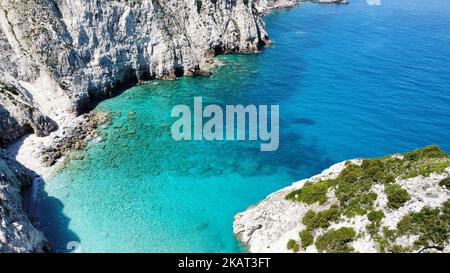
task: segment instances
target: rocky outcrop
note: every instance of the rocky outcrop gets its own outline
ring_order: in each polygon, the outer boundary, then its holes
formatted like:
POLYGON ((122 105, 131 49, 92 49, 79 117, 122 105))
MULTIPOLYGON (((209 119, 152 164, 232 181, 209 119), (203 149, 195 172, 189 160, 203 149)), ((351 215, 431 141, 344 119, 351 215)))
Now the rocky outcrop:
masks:
POLYGON ((33 174, 28 170, 11 158, 4 150, 0 149, 0 253, 17 252, 42 252, 46 250, 46 241, 42 233, 31 224, 25 211, 23 205, 22 191, 31 185, 33 178, 33 174))
MULTIPOLYGON (((44 141, 40 141, 38 146, 34 145, 27 145, 30 147, 35 147, 35 149, 27 152, 31 153, 31 156, 39 160, 39 163, 45 167, 53 166, 57 161, 67 155, 72 151, 76 151, 85 148, 89 141, 96 139, 98 141, 104 141, 103 137, 98 135, 96 128, 99 126, 107 126, 110 121, 109 113, 95 111, 90 113, 81 115, 75 119, 71 124, 62 128, 48 137, 44 143, 44 141)), ((74 152, 71 158, 78 156, 74 152)))
POLYGON ((29 131, 45 135, 56 127, 54 121, 60 123, 89 109, 94 101, 114 95, 119 90, 138 82, 154 79, 172 79, 177 76, 207 74, 214 61, 212 57, 220 53, 253 52, 259 49, 269 41, 263 23, 251 1, 235 0, 192 0, 188 1, 166 0, 119 1, 93 0, 30 0, 26 1, 0 0, 0 86, 3 94, 0 98, 2 121, 2 145, 29 131), (12 98, 7 90, 14 90, 12 98))
POLYGON ((283 8, 288 8, 296 6, 303 3, 310 2, 322 4, 349 4, 348 0, 256 0, 258 1, 254 1, 256 9, 257 9, 260 14, 262 14, 270 12, 271 10, 283 8))
POLYGON ((358 159, 336 164, 316 176, 303 180, 270 195, 258 204, 235 216, 234 227, 234 234, 250 252, 405 252, 438 251, 450 252, 450 157, 436 147, 432 146, 401 155, 395 155, 377 159, 358 159))
POLYGON ((284 8, 288 8, 293 7, 299 4, 302 1, 296 0, 259 0, 255 2, 255 6, 259 13, 263 14, 275 9, 284 8))
POLYGON ((38 137, 46 136, 58 127, 55 121, 44 115, 20 92, 13 86, 0 83, 0 133, 0 147, 3 147, 17 139, 23 135, 30 133, 35 133, 38 137))

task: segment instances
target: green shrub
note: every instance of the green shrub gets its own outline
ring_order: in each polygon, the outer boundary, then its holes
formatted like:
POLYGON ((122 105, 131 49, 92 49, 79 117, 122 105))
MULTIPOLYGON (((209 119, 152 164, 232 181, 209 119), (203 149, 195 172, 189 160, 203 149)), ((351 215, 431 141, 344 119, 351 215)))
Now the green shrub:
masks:
POLYGON ((288 250, 292 250, 294 252, 298 252, 299 250, 299 245, 295 240, 291 239, 290 239, 287 244, 287 248, 288 250))
POLYGON ((297 242, 295 240, 291 239, 290 239, 287 244, 287 249, 289 250, 293 249, 293 248, 297 242))
POLYGON ((379 226, 375 223, 371 223, 366 226, 366 227, 370 235, 372 235, 372 236, 377 234, 379 230, 379 226))
POLYGON ((400 245, 395 245, 389 250, 393 253, 405 253, 410 251, 406 248, 400 245))
POLYGON ((352 184, 358 182, 360 178, 364 176, 364 172, 361 166, 360 166, 352 164, 348 166, 343 170, 342 171, 338 177, 338 178, 340 181, 352 184))
POLYGON ((397 230, 399 235, 413 234, 419 236, 419 237, 414 244, 418 247, 431 246, 443 246, 449 243, 450 239, 450 200, 446 201, 442 207, 434 209, 428 208, 423 208, 420 212, 407 214, 401 219, 397 225, 397 230))
POLYGON ((377 197, 377 194, 373 192, 368 192, 370 193, 363 193, 355 194, 354 198, 353 198, 345 205, 344 206, 344 214, 349 217, 353 217, 357 215, 364 215, 368 213, 373 207, 373 205, 377 197))
POLYGON ((383 227, 382 231, 385 239, 392 242, 393 241, 395 241, 397 237, 397 231, 395 229, 391 229, 387 227, 383 227))
POLYGON ((312 230, 316 228, 316 226, 317 214, 312 210, 308 210, 303 217, 302 221, 305 226, 306 224, 306 226, 308 230, 312 230))
POLYGON ((396 177, 392 174, 387 174, 379 181, 386 184, 392 183, 395 183, 396 181, 396 177))
POLYGON ((322 211, 318 213, 313 212, 315 211, 310 210, 306 212, 302 220, 303 224, 305 224, 308 230, 312 231, 313 230, 317 228, 326 228, 330 226, 331 222, 335 222, 336 221, 340 218, 341 214, 340 210, 338 206, 333 206, 326 210, 322 211))
POLYGON ((314 238, 312 234, 309 230, 304 230, 299 233, 299 236, 301 240, 301 247, 304 249, 313 244, 314 242, 314 238))
POLYGON ((384 215, 383 211, 379 210, 377 211, 372 211, 367 214, 369 221, 376 223, 380 223, 382 219, 385 215, 384 215))
POLYGON ((442 214, 441 217, 447 225, 450 225, 450 200, 447 200, 440 209, 442 214))
POLYGON ((445 158, 449 156, 437 146, 435 145, 430 145, 432 146, 427 146, 423 148, 417 149, 413 151, 404 154, 404 159, 408 160, 415 161, 423 159, 440 158, 445 158))
POLYGON ((389 184, 385 186, 385 191, 387 195, 388 201, 387 205, 391 208, 397 209, 403 206, 406 202, 410 200, 411 198, 407 191, 397 184, 389 184))
POLYGON ((329 188, 329 181, 328 180, 322 181, 316 183, 304 185, 301 189, 294 191, 288 194, 285 198, 288 200, 303 202, 310 205, 311 204, 318 202, 322 204, 327 201, 326 194, 329 188))
POLYGON ((327 222, 326 226, 319 226, 322 227, 328 227, 330 222, 334 222, 338 220, 340 218, 341 214, 339 207, 335 205, 333 205, 329 209, 318 213, 318 218, 321 220, 318 222, 327 222))
POLYGON ((442 180, 441 180, 439 184, 442 186, 444 186, 448 189, 450 189, 450 176, 446 178, 442 180))
POLYGON ((340 202, 341 207, 344 214, 349 217, 352 217, 356 215, 363 215, 367 213, 367 211, 371 209, 376 198, 376 193, 369 192, 374 182, 366 173, 364 167, 369 168, 375 168, 375 165, 370 167, 371 163, 371 160, 364 160, 362 166, 351 165, 342 171, 338 178, 334 180, 332 184, 335 185, 336 191, 335 189, 336 196, 340 202))
POLYGON ((440 246, 442 247, 446 245, 450 242, 450 200, 448 200, 441 207, 433 209, 429 208, 423 208, 420 212, 407 214, 398 222, 396 230, 391 230, 385 227, 383 229, 384 236, 383 241, 385 242, 384 247, 386 247, 393 252, 408 252, 428 246, 440 246), (404 235, 418 235, 418 239, 414 242, 414 246, 401 248, 395 245, 389 247, 390 243, 394 243, 397 237, 404 235))
POLYGON ((316 240, 315 245, 319 252, 345 253, 355 250, 348 244, 353 241, 356 235, 356 234, 353 228, 344 227, 336 230, 331 230, 320 236, 316 240))
POLYGON ((412 217, 410 214, 406 214, 397 224, 397 230, 400 236, 401 235, 408 234, 410 231, 412 227, 413 218, 412 217))
POLYGON ((384 213, 381 211, 372 211, 367 214, 367 216, 368 218, 371 223, 367 226, 367 228, 370 234, 373 235, 377 234, 379 230, 381 223, 382 218, 384 217, 384 213))
POLYGON ((418 240, 414 244, 424 246, 434 245, 443 246, 449 242, 450 230, 450 223, 448 220, 450 216, 449 211, 446 211, 449 201, 448 201, 442 208, 442 212, 440 209, 436 209, 424 208, 420 212, 411 214, 412 220, 411 230, 413 234, 418 234, 419 236, 418 240))
POLYGON ((384 171, 384 165, 381 159, 364 159, 361 165, 361 167, 364 171, 364 174, 367 176, 372 178, 376 176, 380 173, 383 173, 384 171))
POLYGON ((379 251, 380 253, 384 253, 386 250, 387 246, 389 246, 389 242, 381 236, 377 235, 373 235, 374 239, 378 244, 379 251))

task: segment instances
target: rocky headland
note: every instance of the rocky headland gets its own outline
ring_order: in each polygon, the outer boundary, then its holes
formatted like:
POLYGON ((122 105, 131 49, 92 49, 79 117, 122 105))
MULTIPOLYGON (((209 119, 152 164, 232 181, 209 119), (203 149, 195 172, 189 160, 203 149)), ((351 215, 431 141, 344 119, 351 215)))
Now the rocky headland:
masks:
POLYGON ((356 159, 336 164, 325 170, 321 174, 305 179, 272 194, 258 204, 235 216, 234 225, 234 234, 250 252, 419 252, 450 252, 450 157, 436 146, 430 146, 407 153, 391 155, 382 158, 368 159, 356 159))

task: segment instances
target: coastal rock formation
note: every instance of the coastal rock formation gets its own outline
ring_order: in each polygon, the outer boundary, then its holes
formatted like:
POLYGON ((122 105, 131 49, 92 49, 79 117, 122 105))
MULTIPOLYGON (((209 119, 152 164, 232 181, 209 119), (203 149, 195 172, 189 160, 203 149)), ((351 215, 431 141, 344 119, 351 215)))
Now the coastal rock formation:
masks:
POLYGON ((293 7, 299 4, 302 1, 296 0, 257 0, 259 1, 255 1, 255 6, 259 13, 263 14, 268 12, 274 9, 282 8, 286 8, 293 7))
POLYGON ((376 159, 359 159, 338 163, 316 176, 303 180, 270 195, 258 204, 235 216, 234 225, 234 233, 250 252, 404 252, 439 251, 450 252, 450 157, 435 146, 430 146, 401 155, 399 154, 376 159))
POLYGON ((256 9, 257 9, 259 13, 263 14, 268 12, 274 9, 285 8, 289 8, 303 3, 310 2, 322 4, 349 4, 348 0, 257 0, 255 1, 254 1, 256 9))
POLYGON ((23 200, 21 192, 27 187, 31 185, 33 178, 33 174, 28 170, 11 158, 4 150, 0 149, 0 253, 17 252, 42 252, 46 250, 46 241, 42 233, 34 228, 30 222, 26 213, 23 207, 23 200))
POLYGON ((253 6, 253 1, 233 0, 195 0, 187 1, 165 0, 120 1, 90 0, 32 0, 28 1, 2 0, 0 4, 0 87, 2 95, 0 99, 2 122, 2 145, 11 142, 19 136, 31 131, 45 136, 59 124, 89 109, 94 101, 112 96, 119 90, 138 82, 154 79, 172 79, 177 76, 207 74, 214 63, 213 56, 222 53, 254 52, 269 42, 262 20, 253 6))
POLYGON ((44 115, 24 96, 13 87, 4 85, 0 81, 0 133, 0 147, 3 147, 17 139, 23 135, 33 133, 40 137, 47 136, 51 132, 57 128, 57 124, 51 119, 44 115))

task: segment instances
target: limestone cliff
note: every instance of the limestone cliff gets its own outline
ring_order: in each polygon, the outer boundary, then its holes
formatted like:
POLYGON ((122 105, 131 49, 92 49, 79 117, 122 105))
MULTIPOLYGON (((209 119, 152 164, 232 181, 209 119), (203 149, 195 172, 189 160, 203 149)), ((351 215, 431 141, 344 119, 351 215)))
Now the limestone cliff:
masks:
POLYGON ((191 0, 187 1, 169 0, 132 0, 126 1, 86 0, 0 0, 0 7, 0 106, 2 132, 0 144, 8 143, 24 133, 32 131, 45 136, 60 123, 88 109, 93 101, 111 96, 118 90, 141 81, 156 79, 169 79, 184 75, 207 74, 213 62, 212 57, 220 53, 253 52, 260 49, 268 40, 264 25, 252 1, 236 0, 191 0))
POLYGON ((339 163, 311 178, 303 180, 270 195, 258 204, 237 215, 234 222, 234 234, 252 252, 418 252, 425 251, 450 252, 450 157, 434 145, 406 153, 402 155, 398 154, 375 159, 360 159, 339 163))
POLYGON ((289 8, 306 2, 310 2, 322 4, 349 4, 348 0, 257 0, 255 1, 254 1, 256 9, 257 9, 259 13, 263 14, 268 12, 274 9, 283 8, 289 8))
POLYGON ((33 177, 32 173, 10 157, 4 150, 0 149, 0 253, 5 252, 43 252, 46 248, 46 241, 42 233, 34 228, 30 222, 26 213, 23 207, 22 191, 31 185, 33 177))

